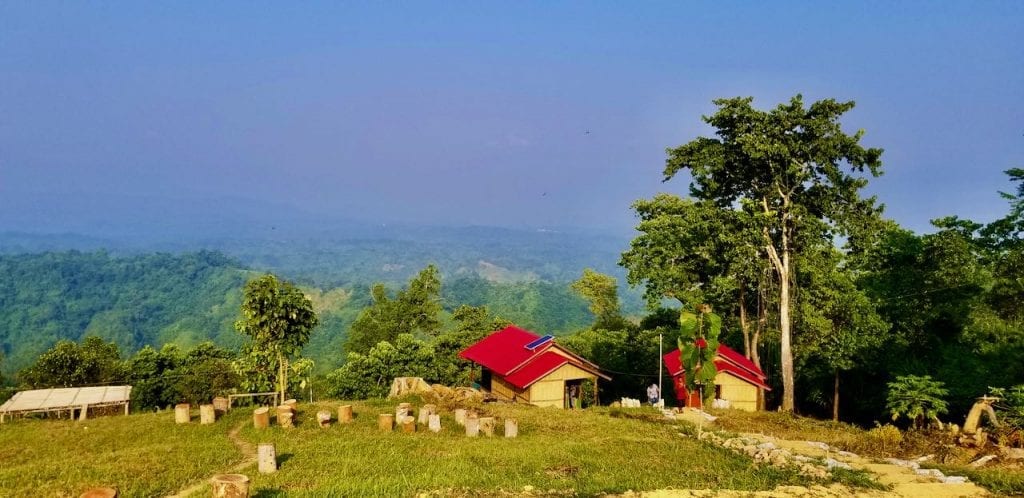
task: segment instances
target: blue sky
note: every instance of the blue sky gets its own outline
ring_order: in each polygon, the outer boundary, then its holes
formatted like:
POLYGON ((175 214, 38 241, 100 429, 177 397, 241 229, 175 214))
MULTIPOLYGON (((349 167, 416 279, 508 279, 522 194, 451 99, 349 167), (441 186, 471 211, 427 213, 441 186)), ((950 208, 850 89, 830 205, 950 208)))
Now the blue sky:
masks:
POLYGON ((634 224, 630 202, 662 191, 685 192, 685 181, 660 182, 665 149, 709 132, 699 117, 713 111, 712 98, 749 95, 766 108, 799 93, 810 99, 833 97, 859 103, 843 122, 849 130, 866 129, 864 144, 884 148, 884 175, 870 185, 894 219, 913 229, 928 230, 928 219, 954 214, 987 222, 1007 211, 996 191, 1011 189, 1001 171, 1024 164, 1024 2, 861 2, 814 5, 810 3, 444 2, 260 3, 0 2, 0 197, 28 199, 132 194, 134 198, 223 199, 247 198, 294 206, 307 212, 370 220, 533 227, 580 226, 625 230, 634 224))

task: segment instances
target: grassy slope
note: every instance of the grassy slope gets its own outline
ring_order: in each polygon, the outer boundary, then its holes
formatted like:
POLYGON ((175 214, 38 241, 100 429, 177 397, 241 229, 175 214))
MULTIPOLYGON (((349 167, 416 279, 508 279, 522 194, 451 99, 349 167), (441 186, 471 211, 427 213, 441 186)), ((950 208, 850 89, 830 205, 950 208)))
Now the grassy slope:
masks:
MULTIPOLYGON (((393 411, 393 402, 375 401, 354 404, 357 417, 354 424, 321 429, 314 422, 316 406, 300 407, 299 428, 286 431, 279 428, 258 431, 249 426, 249 409, 237 409, 213 426, 176 426, 171 413, 98 418, 83 423, 53 420, 28 420, 0 425, 0 496, 75 496, 91 485, 117 485, 125 497, 164 495, 239 463, 242 456, 225 436, 233 426, 246 423, 240 437, 252 443, 275 442, 281 463, 280 472, 268 476, 258 475, 252 467, 245 471, 253 480, 253 496, 410 496, 419 491, 439 491, 445 495, 464 490, 476 495, 531 486, 590 495, 598 493, 671 487, 696 488, 768 489, 780 484, 802 481, 791 473, 752 465, 749 459, 677 435, 678 429, 671 424, 610 416, 607 410, 571 413, 520 406, 489 407, 498 417, 513 416, 521 421, 519 439, 491 438, 469 439, 456 429, 450 414, 443 415, 443 433, 383 434, 376 430, 376 414, 393 411)), ((318 406, 334 410, 338 402, 318 406)), ((206 496, 207 489, 193 496, 206 496)))

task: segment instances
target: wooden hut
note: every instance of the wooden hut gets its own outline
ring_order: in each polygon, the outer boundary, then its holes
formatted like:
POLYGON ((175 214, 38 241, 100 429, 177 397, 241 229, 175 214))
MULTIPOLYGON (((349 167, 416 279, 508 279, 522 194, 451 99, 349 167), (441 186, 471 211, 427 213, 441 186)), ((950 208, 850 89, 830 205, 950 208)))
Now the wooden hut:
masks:
MULTIPOLYGON (((759 390, 771 390, 766 384, 766 376, 753 362, 725 345, 719 345, 714 363, 718 371, 715 380, 715 399, 728 401, 729 407, 748 411, 757 411, 759 390)), ((698 393, 687 393, 684 368, 681 362, 681 352, 677 349, 664 355, 664 365, 673 379, 676 396, 680 406, 697 407, 703 406, 698 393)))
POLYGON ((581 393, 581 383, 588 379, 594 382, 595 396, 598 379, 611 380, 608 376, 601 373, 598 366, 563 348, 554 341, 552 336, 542 336, 511 326, 491 334, 461 352, 459 356, 482 366, 480 385, 497 398, 509 401, 529 403, 533 405, 565 408, 569 407, 569 393, 575 387, 575 392, 581 393))

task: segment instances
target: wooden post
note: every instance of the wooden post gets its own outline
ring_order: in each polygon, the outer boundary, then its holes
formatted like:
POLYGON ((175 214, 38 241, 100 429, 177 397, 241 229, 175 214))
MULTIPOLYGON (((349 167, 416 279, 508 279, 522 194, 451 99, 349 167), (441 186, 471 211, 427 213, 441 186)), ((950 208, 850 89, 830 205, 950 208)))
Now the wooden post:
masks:
POLYGON ((338 407, 338 417, 339 423, 349 423, 352 421, 353 417, 352 405, 343 405, 338 407))
POLYGON ((331 411, 322 410, 317 412, 317 419, 320 427, 323 428, 329 427, 331 419, 331 411))
POLYGON ((215 405, 209 404, 207 405, 200 405, 200 424, 202 425, 213 424, 216 420, 216 414, 214 406, 215 405))
POLYGON ((82 421, 87 420, 88 416, 88 405, 86 404, 80 407, 79 421, 82 421))
POLYGON ((516 419, 507 418, 505 421, 505 427, 504 436, 507 438, 514 438, 518 436, 518 427, 516 419))
POLYGON ((416 430, 416 419, 411 416, 406 416, 402 422, 402 426, 403 432, 408 433, 414 433, 416 430))
POLYGON ((465 428, 467 437, 478 437, 480 430, 480 419, 475 417, 468 417, 465 421, 465 428))
POLYGON ((261 407, 254 410, 253 415, 253 419, 254 427, 259 429, 269 427, 270 419, 269 412, 269 408, 265 407, 261 407))
POLYGON ((220 474, 215 476, 211 479, 212 487, 212 494, 213 498, 248 498, 249 494, 249 480, 247 476, 239 474, 220 474))
POLYGON ((183 403, 175 406, 175 422, 179 424, 186 424, 190 422, 190 405, 187 403, 183 403))
POLYGON ((278 470, 276 458, 276 450, 273 443, 260 443, 258 446, 258 472, 262 474, 267 474, 276 472, 278 470))
POLYGON ((216 412, 221 415, 225 414, 230 408, 228 398, 222 397, 216 397, 212 399, 212 403, 216 412))
POLYGON ((126 401, 124 404, 124 414, 125 416, 129 415, 129 401, 126 401))
POLYGON ((431 414, 428 418, 428 427, 431 432, 437 433, 441 431, 441 427, 440 416, 436 414, 431 414))
POLYGON ((378 428, 383 431, 391 432, 393 429, 395 419, 393 414, 379 414, 378 419, 378 428))
POLYGON ((86 491, 80 495, 80 498, 118 498, 119 494, 117 488, 105 487, 93 488, 86 491))
POLYGON ((481 417, 478 419, 479 423, 479 431, 486 436, 493 436, 495 423, 495 419, 492 417, 481 417))
POLYGON ((459 408, 454 410, 455 421, 459 426, 464 426, 466 422, 467 413, 466 409, 459 408))
POLYGON ((294 427, 294 410, 288 405, 281 405, 277 407, 277 418, 279 426, 286 428, 290 428, 294 427))

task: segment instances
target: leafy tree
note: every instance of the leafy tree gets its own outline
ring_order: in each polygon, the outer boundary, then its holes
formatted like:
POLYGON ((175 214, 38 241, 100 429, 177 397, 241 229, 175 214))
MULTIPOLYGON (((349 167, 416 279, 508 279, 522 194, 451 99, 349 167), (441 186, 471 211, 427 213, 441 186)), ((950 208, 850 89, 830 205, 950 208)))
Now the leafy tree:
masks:
POLYGON ((388 392, 392 381, 395 377, 406 376, 424 377, 428 381, 436 380, 435 351, 427 342, 417 339, 410 334, 401 334, 392 342, 382 341, 373 346, 367 354, 349 353, 346 364, 328 375, 328 383, 331 387, 331 395, 341 399, 360 399, 384 397, 388 392))
POLYGON ((586 300, 589 304, 589 309, 596 319, 594 327, 605 329, 617 329, 622 328, 624 320, 622 316, 619 301, 617 280, 612 276, 600 273, 587 267, 580 278, 571 284, 571 289, 586 300))
POLYGON ((941 382, 933 380, 930 376, 907 375, 898 377, 892 382, 888 383, 887 409, 891 414, 894 421, 902 417, 910 419, 915 428, 921 428, 930 420, 938 421, 938 415, 949 412, 944 398, 949 394, 941 382))
POLYGON ((242 318, 235 323, 236 329, 250 338, 250 346, 244 351, 253 365, 268 370, 275 370, 273 378, 282 399, 285 399, 288 386, 288 359, 298 354, 309 339, 311 330, 316 326, 318 320, 311 303, 299 289, 290 283, 278 280, 275 276, 268 274, 247 283, 241 308, 242 318))
POLYGON ((180 349, 172 344, 166 344, 158 351, 149 346, 144 347, 134 355, 128 363, 128 381, 133 386, 131 395, 133 409, 146 409, 164 407, 180 402, 176 385, 177 377, 174 373, 183 360, 183 355, 180 349))
POLYGON ((680 313, 680 336, 678 340, 678 346, 681 353, 681 361, 685 374, 687 389, 691 392, 698 390, 701 394, 702 399, 705 403, 713 398, 715 391, 714 387, 717 374, 717 368, 714 363, 719 346, 718 337, 721 331, 721 317, 711 312, 710 305, 699 305, 695 313, 685 311, 680 313))
POLYGON ((854 245, 861 231, 879 212, 872 198, 862 199, 859 192, 868 183, 861 173, 879 174, 881 150, 860 146, 861 131, 849 136, 840 128, 839 117, 854 106, 853 102, 838 102, 829 98, 806 106, 799 95, 769 111, 753 109, 752 98, 716 99, 717 112, 703 119, 716 130, 717 138, 701 137, 669 151, 663 178, 670 181, 680 170, 688 170, 692 177, 690 193, 695 199, 711 201, 723 208, 739 205, 758 214, 754 220, 761 234, 761 244, 778 278, 778 308, 780 332, 780 356, 783 386, 782 410, 794 410, 794 370, 792 344, 792 281, 794 277, 793 253, 802 251, 800 240, 830 240, 833 235, 846 235, 854 245))
POLYGON ((437 268, 433 265, 429 265, 410 281, 406 288, 398 292, 394 299, 389 296, 384 284, 379 283, 374 285, 371 292, 373 302, 371 306, 363 310, 352 325, 346 345, 346 350, 350 352, 365 353, 377 343, 383 341, 391 341, 401 334, 419 334, 429 336, 435 336, 441 328, 440 314, 442 310, 440 297, 441 283, 437 268))
POLYGON ((800 363, 805 370, 821 370, 832 377, 832 420, 839 420, 840 374, 856 367, 859 360, 882 345, 890 326, 878 314, 875 307, 862 290, 857 288, 852 273, 848 268, 841 266, 842 256, 834 247, 824 246, 817 251, 808 251, 801 256, 797 280, 802 290, 795 315, 795 326, 798 331, 796 343, 800 363))
POLYGON ((232 368, 232 361, 235 356, 231 351, 216 347, 212 342, 205 342, 197 346, 184 355, 180 363, 170 374, 173 380, 172 393, 181 401, 197 404, 208 402, 214 397, 228 394, 239 386, 239 377, 232 368))
POLYGON ((641 220, 636 230, 641 233, 631 243, 630 249, 622 254, 620 264, 626 268, 630 285, 643 285, 649 306, 658 306, 665 297, 678 300, 686 307, 695 307, 703 303, 711 303, 719 309, 736 309, 738 316, 738 329, 742 332, 745 355, 759 365, 758 348, 764 325, 762 314, 765 309, 757 299, 765 284, 766 261, 761 250, 761 236, 752 223, 752 214, 745 210, 723 208, 710 201, 695 201, 668 194, 660 194, 650 200, 638 200, 633 206, 641 220), (757 321, 751 319, 749 310, 755 310, 757 321))
POLYGON ((120 357, 120 353, 116 344, 108 343, 97 337, 89 336, 80 345, 70 341, 60 341, 38 358, 35 364, 23 370, 20 374, 21 381, 32 388, 74 387, 121 382, 126 378, 125 367, 120 357))

